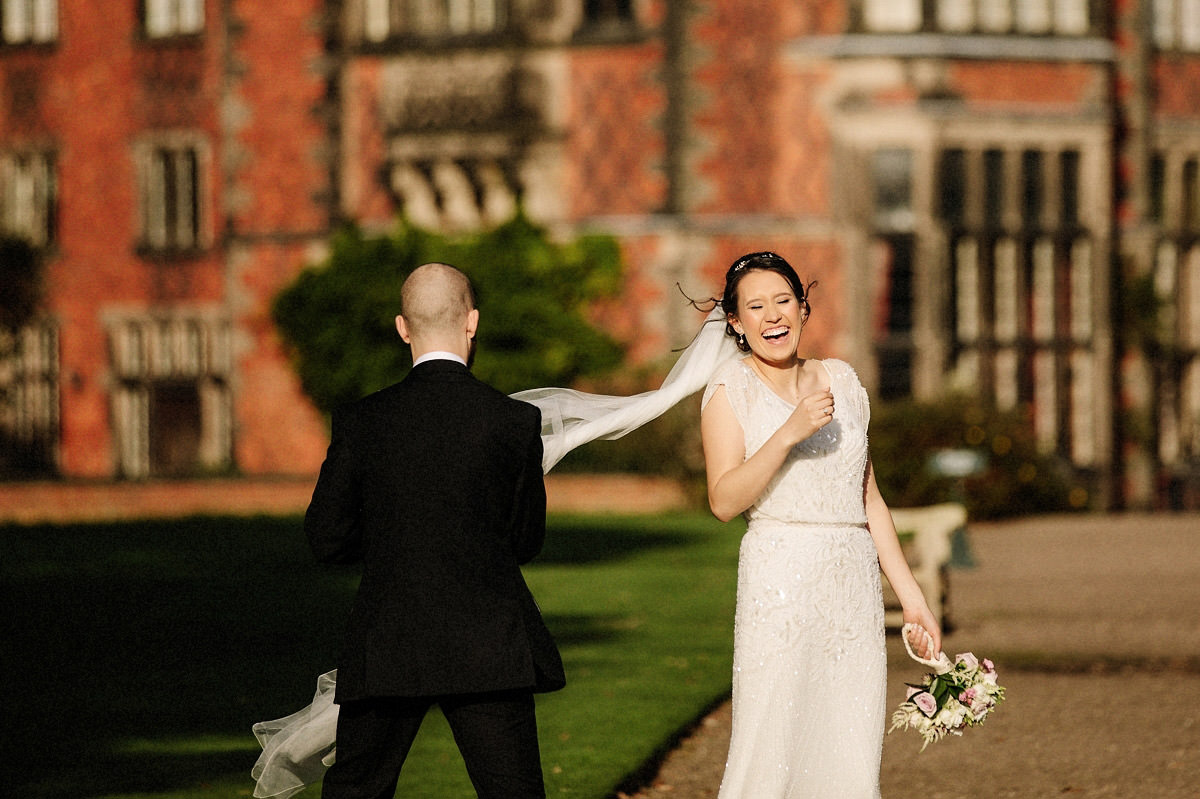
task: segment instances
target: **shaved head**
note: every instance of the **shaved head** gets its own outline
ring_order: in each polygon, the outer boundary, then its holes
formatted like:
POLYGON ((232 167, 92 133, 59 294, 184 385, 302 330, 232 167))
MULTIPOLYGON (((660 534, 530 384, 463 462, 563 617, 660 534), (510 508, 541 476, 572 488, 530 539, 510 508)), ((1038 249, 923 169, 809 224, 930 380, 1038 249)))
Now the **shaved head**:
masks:
POLYGON ((458 269, 447 264, 434 262, 425 264, 414 270, 403 283, 401 291, 401 314, 406 322, 411 335, 420 338, 451 335, 463 328, 468 315, 475 307, 474 293, 469 278, 458 269))

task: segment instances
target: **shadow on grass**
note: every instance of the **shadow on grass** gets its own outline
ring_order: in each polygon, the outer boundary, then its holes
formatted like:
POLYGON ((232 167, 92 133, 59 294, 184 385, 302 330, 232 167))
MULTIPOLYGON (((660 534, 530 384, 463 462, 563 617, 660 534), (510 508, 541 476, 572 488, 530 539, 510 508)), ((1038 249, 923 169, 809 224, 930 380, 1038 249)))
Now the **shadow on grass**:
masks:
MULTIPOLYGON (((198 518, 177 521, 67 526, 0 526, 0 637, 4 669, 12 695, 2 727, 7 768, 0 770, 0 793, 32 799, 188 791, 219 775, 245 774, 244 790, 220 795, 249 795, 249 770, 259 752, 249 725, 293 712, 311 698, 317 675, 333 667, 343 627, 357 583, 357 569, 324 567, 313 562, 297 518, 224 519, 198 518)), ((585 523, 567 520, 553 525, 540 563, 585 564, 627 557, 637 551, 687 543, 685 532, 639 533, 633 525, 585 523)), ((621 619, 585 614, 557 614, 546 619, 560 645, 603 642, 622 634, 621 619)))
POLYGON ((538 565, 579 565, 618 561, 648 550, 684 546, 691 542, 686 530, 657 527, 652 531, 645 529, 645 521, 614 516, 611 520, 564 517, 550 520, 543 550, 533 562, 538 565))

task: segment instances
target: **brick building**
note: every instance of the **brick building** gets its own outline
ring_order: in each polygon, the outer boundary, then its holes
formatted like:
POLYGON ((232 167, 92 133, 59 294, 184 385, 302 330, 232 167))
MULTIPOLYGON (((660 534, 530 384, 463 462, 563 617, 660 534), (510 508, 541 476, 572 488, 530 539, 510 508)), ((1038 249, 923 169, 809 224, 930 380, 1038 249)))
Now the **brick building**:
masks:
POLYGON ((46 322, 24 334, 22 354, 2 373, 11 385, 4 424, 50 442, 51 460, 66 476, 137 477, 233 466, 249 474, 314 470, 323 450, 323 426, 298 393, 265 315, 271 294, 320 253, 324 237, 339 218, 386 227, 399 211, 425 226, 464 230, 505 218, 520 200, 533 217, 564 233, 599 229, 621 237, 629 269, 625 298, 604 320, 643 362, 686 340, 697 320, 673 289, 677 281, 693 296, 715 292, 725 264, 748 249, 778 249, 819 285, 808 351, 850 359, 876 397, 933 399, 953 389, 979 393, 1003 407, 1027 408, 1040 442, 1090 478, 1095 506, 1200 503, 1200 102, 1200 1, 1188 0, 555 0, 130 1, 99 6, 77 0, 0 0, 0 224, 46 247, 51 291, 46 322))
POLYGON ((4 372, 10 387, 4 423, 16 436, 45 442, 46 461, 66 476, 95 478, 190 474, 239 467, 251 473, 311 469, 318 465, 324 432, 318 416, 300 399, 293 378, 279 354, 265 309, 270 296, 321 245, 331 225, 328 126, 316 112, 328 92, 324 76, 316 70, 325 49, 318 2, 288 2, 268 11, 265 4, 169 0, 105 3, 5 0, 0 18, 0 214, 6 233, 24 235, 44 248, 47 258, 47 318, 26 336, 4 372))

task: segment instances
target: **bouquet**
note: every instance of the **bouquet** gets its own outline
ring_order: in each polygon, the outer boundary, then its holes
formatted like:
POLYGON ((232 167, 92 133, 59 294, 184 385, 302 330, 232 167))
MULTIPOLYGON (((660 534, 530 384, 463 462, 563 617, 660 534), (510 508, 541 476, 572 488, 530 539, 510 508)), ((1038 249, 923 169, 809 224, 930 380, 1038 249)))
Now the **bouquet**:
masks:
POLYGON ((905 644, 913 658, 934 668, 934 672, 927 675, 920 685, 909 684, 905 700, 893 714, 889 733, 897 729, 916 729, 924 740, 922 749, 948 735, 961 735, 965 727, 980 725, 1005 696, 1005 689, 998 684, 994 664, 986 658, 981 661, 971 652, 958 654, 953 664, 944 653, 939 653, 939 660, 931 661, 916 657, 909 644, 907 626, 904 634, 905 644))

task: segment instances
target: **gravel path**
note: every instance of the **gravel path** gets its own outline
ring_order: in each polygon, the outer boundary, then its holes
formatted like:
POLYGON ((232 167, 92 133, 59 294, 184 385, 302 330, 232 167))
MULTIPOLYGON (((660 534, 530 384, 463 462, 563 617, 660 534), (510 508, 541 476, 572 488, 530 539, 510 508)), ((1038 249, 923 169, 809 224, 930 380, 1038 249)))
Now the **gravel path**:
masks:
MULTIPOLYGON (((952 653, 969 650, 994 660, 1009 697, 984 726, 933 745, 921 754, 917 734, 896 732, 885 739, 881 783, 885 799, 958 799, 962 797, 1153 797, 1157 799, 1200 798, 1200 515, 1130 515, 1046 517, 971 525, 970 540, 978 567, 950 572, 953 629, 943 648, 952 653)), ((627 799, 716 798, 729 736, 730 709, 728 702, 709 716, 666 758, 653 782, 627 799)), ((897 638, 889 638, 889 710, 902 700, 905 681, 919 681, 924 668, 908 660, 897 638)))

